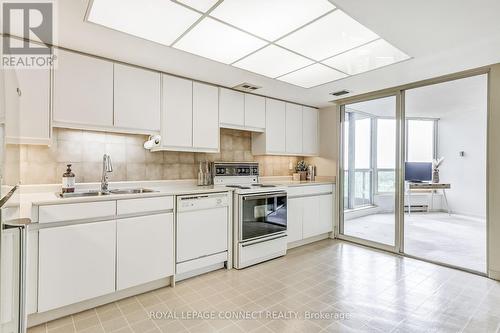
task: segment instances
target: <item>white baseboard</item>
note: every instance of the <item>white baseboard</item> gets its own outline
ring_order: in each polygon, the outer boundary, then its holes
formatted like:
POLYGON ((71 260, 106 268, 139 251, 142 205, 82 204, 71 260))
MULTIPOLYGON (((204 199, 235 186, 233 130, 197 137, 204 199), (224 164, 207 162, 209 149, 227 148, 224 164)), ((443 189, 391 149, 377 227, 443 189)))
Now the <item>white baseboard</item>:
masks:
POLYGON ((326 233, 316 236, 315 236, 297 241, 289 243, 288 242, 287 248, 290 249, 305 245, 318 241, 329 238, 331 233, 326 233))

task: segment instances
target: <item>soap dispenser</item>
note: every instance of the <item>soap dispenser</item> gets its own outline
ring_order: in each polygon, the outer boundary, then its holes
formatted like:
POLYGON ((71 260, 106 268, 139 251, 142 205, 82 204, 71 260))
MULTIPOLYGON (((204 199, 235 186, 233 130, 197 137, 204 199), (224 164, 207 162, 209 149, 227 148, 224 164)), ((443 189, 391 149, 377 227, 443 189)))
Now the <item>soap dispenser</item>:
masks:
POLYGON ((62 193, 71 193, 75 191, 75 175, 72 171, 71 168, 72 164, 67 164, 67 167, 66 171, 62 176, 62 193))

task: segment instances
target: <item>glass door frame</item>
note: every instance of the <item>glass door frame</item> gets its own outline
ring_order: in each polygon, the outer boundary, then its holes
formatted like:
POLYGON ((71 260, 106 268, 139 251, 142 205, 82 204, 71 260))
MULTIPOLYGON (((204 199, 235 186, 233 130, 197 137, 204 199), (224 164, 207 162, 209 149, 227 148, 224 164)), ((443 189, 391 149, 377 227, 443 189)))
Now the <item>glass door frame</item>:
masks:
MULTIPOLYGON (((486 222, 486 237, 485 241, 486 251, 486 272, 481 272, 408 254, 404 250, 404 197, 405 193, 404 174, 404 164, 406 157, 406 140, 407 130, 405 112, 405 92, 412 89, 458 80, 480 75, 488 75, 487 119, 489 120, 490 114, 489 100, 490 82, 489 78, 490 72, 489 66, 421 81, 384 90, 380 92, 369 93, 336 101, 340 117, 337 128, 339 134, 338 147, 337 185, 336 190, 338 209, 338 214, 336 218, 335 238, 348 241, 394 253, 411 258, 488 277, 490 266, 490 241, 489 237, 490 221, 488 211, 489 201, 489 153, 486 154, 486 222), (344 123, 345 105, 373 100, 396 95, 396 169, 395 176, 396 180, 395 189, 395 241, 393 246, 343 234, 344 210, 344 170, 343 165, 344 143, 344 123)), ((486 125, 486 134, 487 138, 490 130, 489 121, 486 125)), ((485 149, 489 152, 489 139, 487 139, 485 149)))
POLYGON ((374 94, 366 98, 361 98, 351 101, 347 104, 369 101, 389 97, 395 97, 396 143, 395 159, 396 163, 395 168, 395 187, 394 200, 395 208, 394 212, 395 230, 395 234, 394 245, 390 245, 349 235, 344 234, 344 184, 345 180, 344 157, 345 153, 344 148, 345 125, 346 103, 339 105, 340 115, 340 120, 338 128, 339 136, 339 151, 337 183, 338 195, 339 201, 338 205, 339 209, 338 227, 335 237, 344 240, 349 241, 395 253, 401 253, 402 249, 401 237, 402 233, 401 227, 402 217, 401 206, 401 200, 404 199, 404 184, 400 187, 400 181, 403 177, 402 170, 404 156, 403 151, 404 147, 400 144, 402 136, 404 139, 404 127, 402 123, 404 119, 404 112, 402 103, 404 98, 404 92, 400 90, 387 93, 378 94, 374 94))

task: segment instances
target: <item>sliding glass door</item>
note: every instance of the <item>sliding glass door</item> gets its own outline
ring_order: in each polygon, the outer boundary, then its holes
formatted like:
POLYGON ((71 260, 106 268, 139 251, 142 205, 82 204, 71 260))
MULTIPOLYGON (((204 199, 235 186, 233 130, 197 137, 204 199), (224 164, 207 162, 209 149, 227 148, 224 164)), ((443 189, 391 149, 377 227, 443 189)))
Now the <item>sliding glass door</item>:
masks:
POLYGON ((340 237, 353 240, 394 248, 396 244, 397 222, 395 205, 396 195, 397 125, 396 117, 397 111, 397 99, 395 95, 342 106, 342 165, 341 175, 343 206, 343 211, 340 228, 340 237))
POLYGON ((431 261, 459 267, 470 270, 485 273, 487 264, 486 253, 486 159, 487 123, 487 75, 479 75, 432 85, 405 90, 405 117, 406 129, 404 228, 403 250, 406 254, 431 261))
POLYGON ((485 274, 487 265, 486 177, 487 105, 487 75, 485 74, 400 91, 393 95, 341 105, 341 131, 339 187, 342 207, 339 223, 339 238, 344 239, 430 261, 485 274))

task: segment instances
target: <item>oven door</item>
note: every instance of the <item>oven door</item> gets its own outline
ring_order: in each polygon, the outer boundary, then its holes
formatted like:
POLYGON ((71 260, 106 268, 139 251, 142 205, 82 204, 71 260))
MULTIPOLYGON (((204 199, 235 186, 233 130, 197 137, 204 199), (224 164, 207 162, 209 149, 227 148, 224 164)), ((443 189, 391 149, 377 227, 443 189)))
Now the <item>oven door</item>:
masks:
POLYGON ((252 195, 243 195, 240 202, 240 228, 239 240, 243 242, 281 233, 285 233, 287 229, 287 196, 286 192, 277 192, 273 193, 252 195))

